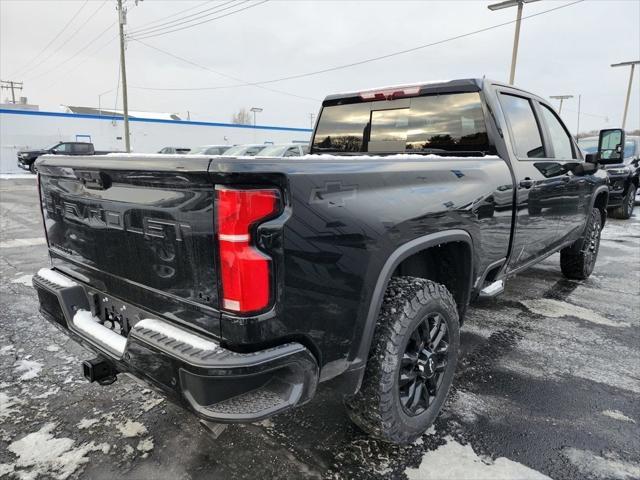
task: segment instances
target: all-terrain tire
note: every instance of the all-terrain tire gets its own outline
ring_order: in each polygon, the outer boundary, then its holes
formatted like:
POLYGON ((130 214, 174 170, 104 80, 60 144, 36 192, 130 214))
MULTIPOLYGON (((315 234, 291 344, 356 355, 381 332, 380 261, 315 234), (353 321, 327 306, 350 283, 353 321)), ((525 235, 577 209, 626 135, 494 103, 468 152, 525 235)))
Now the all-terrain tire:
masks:
POLYGON ((594 269, 599 249, 601 231, 602 227, 602 218, 600 212, 597 208, 593 208, 588 220, 584 235, 570 246, 565 248, 560 251, 560 258, 561 270, 564 276, 568 278, 581 280, 589 277, 594 269))
POLYGON ((628 219, 632 216, 635 205, 635 199, 637 188, 632 182, 627 189, 627 193, 623 198, 621 205, 611 210, 611 217, 619 219, 628 219))
MULTIPOLYGON (((414 441, 434 422, 445 400, 452 382, 458 358, 459 346, 459 319, 455 301, 445 286, 425 279, 404 276, 391 279, 385 294, 368 359, 362 386, 358 393, 346 402, 348 414, 355 424, 374 437, 391 443, 406 443, 414 441), (433 396, 424 393, 428 388, 424 382, 422 393, 427 396, 424 409, 421 413, 409 412, 401 399, 400 372, 406 369, 407 349, 416 342, 415 335, 417 331, 432 333, 429 318, 439 319, 437 325, 446 332, 446 354, 446 361, 441 362, 433 396)), ((425 375, 424 366, 417 365, 423 370, 416 371, 418 375, 425 375)), ((442 349, 443 341, 435 342, 431 344, 442 349)), ((424 343, 419 346, 417 351, 423 351, 421 347, 424 343)))

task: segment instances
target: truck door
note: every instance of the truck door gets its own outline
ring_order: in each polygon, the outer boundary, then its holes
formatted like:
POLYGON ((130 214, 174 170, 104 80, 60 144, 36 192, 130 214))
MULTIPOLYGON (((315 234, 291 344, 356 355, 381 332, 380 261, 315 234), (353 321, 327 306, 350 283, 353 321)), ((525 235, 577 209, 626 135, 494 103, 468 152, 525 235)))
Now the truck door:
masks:
POLYGON ((566 186, 561 163, 550 157, 549 147, 544 140, 543 127, 532 99, 524 96, 518 90, 498 92, 501 106, 507 121, 507 129, 514 160, 512 162, 515 178, 515 202, 514 235, 508 271, 513 271, 549 252, 559 243, 557 234, 559 219, 558 206, 562 203, 566 186))
POLYGON ((541 102, 535 102, 545 128, 546 136, 550 147, 547 153, 553 164, 560 167, 563 191, 563 195, 558 203, 554 207, 559 219, 557 233, 557 241, 562 242, 577 238, 582 232, 586 221, 587 211, 590 207, 588 200, 590 196, 587 181, 584 175, 573 175, 575 168, 582 159, 578 159, 577 149, 566 127, 551 107, 541 102))

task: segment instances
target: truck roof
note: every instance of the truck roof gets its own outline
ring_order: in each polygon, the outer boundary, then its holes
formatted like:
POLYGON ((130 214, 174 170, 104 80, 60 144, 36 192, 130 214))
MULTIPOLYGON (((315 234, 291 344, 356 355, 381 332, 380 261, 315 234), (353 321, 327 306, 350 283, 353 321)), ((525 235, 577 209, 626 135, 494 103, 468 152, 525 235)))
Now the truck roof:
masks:
POLYGON ((486 83, 503 86, 524 92, 528 95, 534 97, 539 97, 529 92, 504 82, 496 81, 485 78, 467 78, 465 79, 454 79, 416 82, 397 85, 384 86, 373 88, 368 88, 356 91, 345 92, 328 95, 323 101, 323 105, 339 103, 343 99, 348 99, 356 97, 360 98, 362 94, 381 92, 389 93, 394 90, 414 89, 419 88, 418 95, 429 93, 432 94, 444 93, 477 92, 481 91, 486 83))

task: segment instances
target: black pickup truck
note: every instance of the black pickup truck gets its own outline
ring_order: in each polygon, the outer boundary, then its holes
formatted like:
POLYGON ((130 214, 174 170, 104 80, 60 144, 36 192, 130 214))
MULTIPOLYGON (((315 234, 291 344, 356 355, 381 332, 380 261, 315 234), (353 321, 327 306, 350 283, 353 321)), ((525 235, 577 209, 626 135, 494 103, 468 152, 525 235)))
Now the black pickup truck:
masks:
POLYGON ((108 151, 95 151, 93 143, 87 142, 60 142, 49 148, 36 150, 24 150, 17 153, 18 160, 17 165, 24 170, 28 170, 32 173, 36 174, 36 167, 35 162, 40 156, 49 154, 50 155, 101 155, 114 152, 108 151))
MULTIPOLYGON (((389 442, 413 441, 435 420, 451 385, 459 353, 459 332, 470 300, 500 294, 505 280, 559 250, 562 274, 582 280, 592 274, 607 213, 607 174, 598 168, 598 155, 585 159, 559 117, 545 100, 519 89, 486 80, 468 79, 333 95, 324 99, 308 156, 285 158, 109 155, 98 163, 88 157, 46 157, 38 162, 40 194, 51 264, 33 277, 43 316, 98 356, 83 363, 86 379, 108 385, 122 372, 132 373, 201 417, 214 422, 254 422, 311 400, 319 383, 328 381, 344 395, 346 408, 355 422, 370 434, 389 442)), ((625 141, 622 130, 601 131, 601 147, 613 151, 601 158, 615 158, 625 141)))

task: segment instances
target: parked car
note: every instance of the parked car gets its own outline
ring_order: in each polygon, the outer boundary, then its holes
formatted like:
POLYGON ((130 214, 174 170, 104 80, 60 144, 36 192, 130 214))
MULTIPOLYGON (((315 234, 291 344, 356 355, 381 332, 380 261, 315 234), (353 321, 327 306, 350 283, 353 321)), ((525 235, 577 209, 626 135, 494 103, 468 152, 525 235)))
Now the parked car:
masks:
POLYGON ((18 160, 17 165, 21 168, 35 174, 37 170, 35 162, 40 156, 49 154, 54 155, 102 155, 113 152, 109 151, 95 151, 93 143, 87 142, 60 142, 49 148, 34 150, 24 150, 17 153, 18 160))
POLYGON ((224 156, 255 156, 259 154, 266 148, 272 146, 272 144, 251 144, 247 145, 236 145, 225 151, 224 156))
POLYGON ((575 280, 587 279, 594 269, 609 196, 606 174, 597 163, 620 163, 624 135, 621 130, 601 131, 601 144, 614 146, 586 160, 561 119, 546 100, 515 87, 482 79, 469 79, 332 95, 324 100, 311 142, 311 154, 298 161, 227 157, 234 149, 213 161, 195 156, 187 162, 112 155, 100 164, 63 157, 47 157, 40 165, 39 188, 52 267, 42 268, 33 279, 43 316, 98 355, 82 364, 86 379, 109 385, 124 371, 133 374, 204 419, 216 422, 254 422, 303 404, 313 398, 319 384, 330 380, 343 397, 350 417, 365 431, 388 442, 411 443, 434 422, 451 386, 460 350, 460 331, 470 300, 501 294, 507 279, 559 251, 561 274, 575 280), (128 187, 126 203, 109 191, 112 179, 117 179, 119 188, 128 187), (96 180, 91 186, 83 182, 89 171, 96 180))
MULTIPOLYGON (((632 216, 638 192, 640 175, 640 137, 636 136, 627 136, 624 148, 624 157, 620 163, 604 166, 608 174, 610 186, 609 201, 609 213, 613 218, 627 219, 632 216)), ((587 153, 595 153, 598 149, 599 137, 586 137, 578 140, 579 145, 582 150, 587 153)))
POLYGON ((189 152, 189 154, 194 154, 215 155, 221 155, 232 147, 228 145, 206 145, 204 146, 196 147, 189 152))
POLYGON ((297 143, 295 144, 280 144, 270 145, 265 148, 261 150, 258 156, 273 157, 295 157, 305 155, 309 152, 309 148, 307 144, 301 144, 297 143))
POLYGON ((159 154, 187 154, 189 153, 191 149, 190 148, 180 147, 173 147, 169 146, 171 147, 165 147, 158 151, 159 154))

